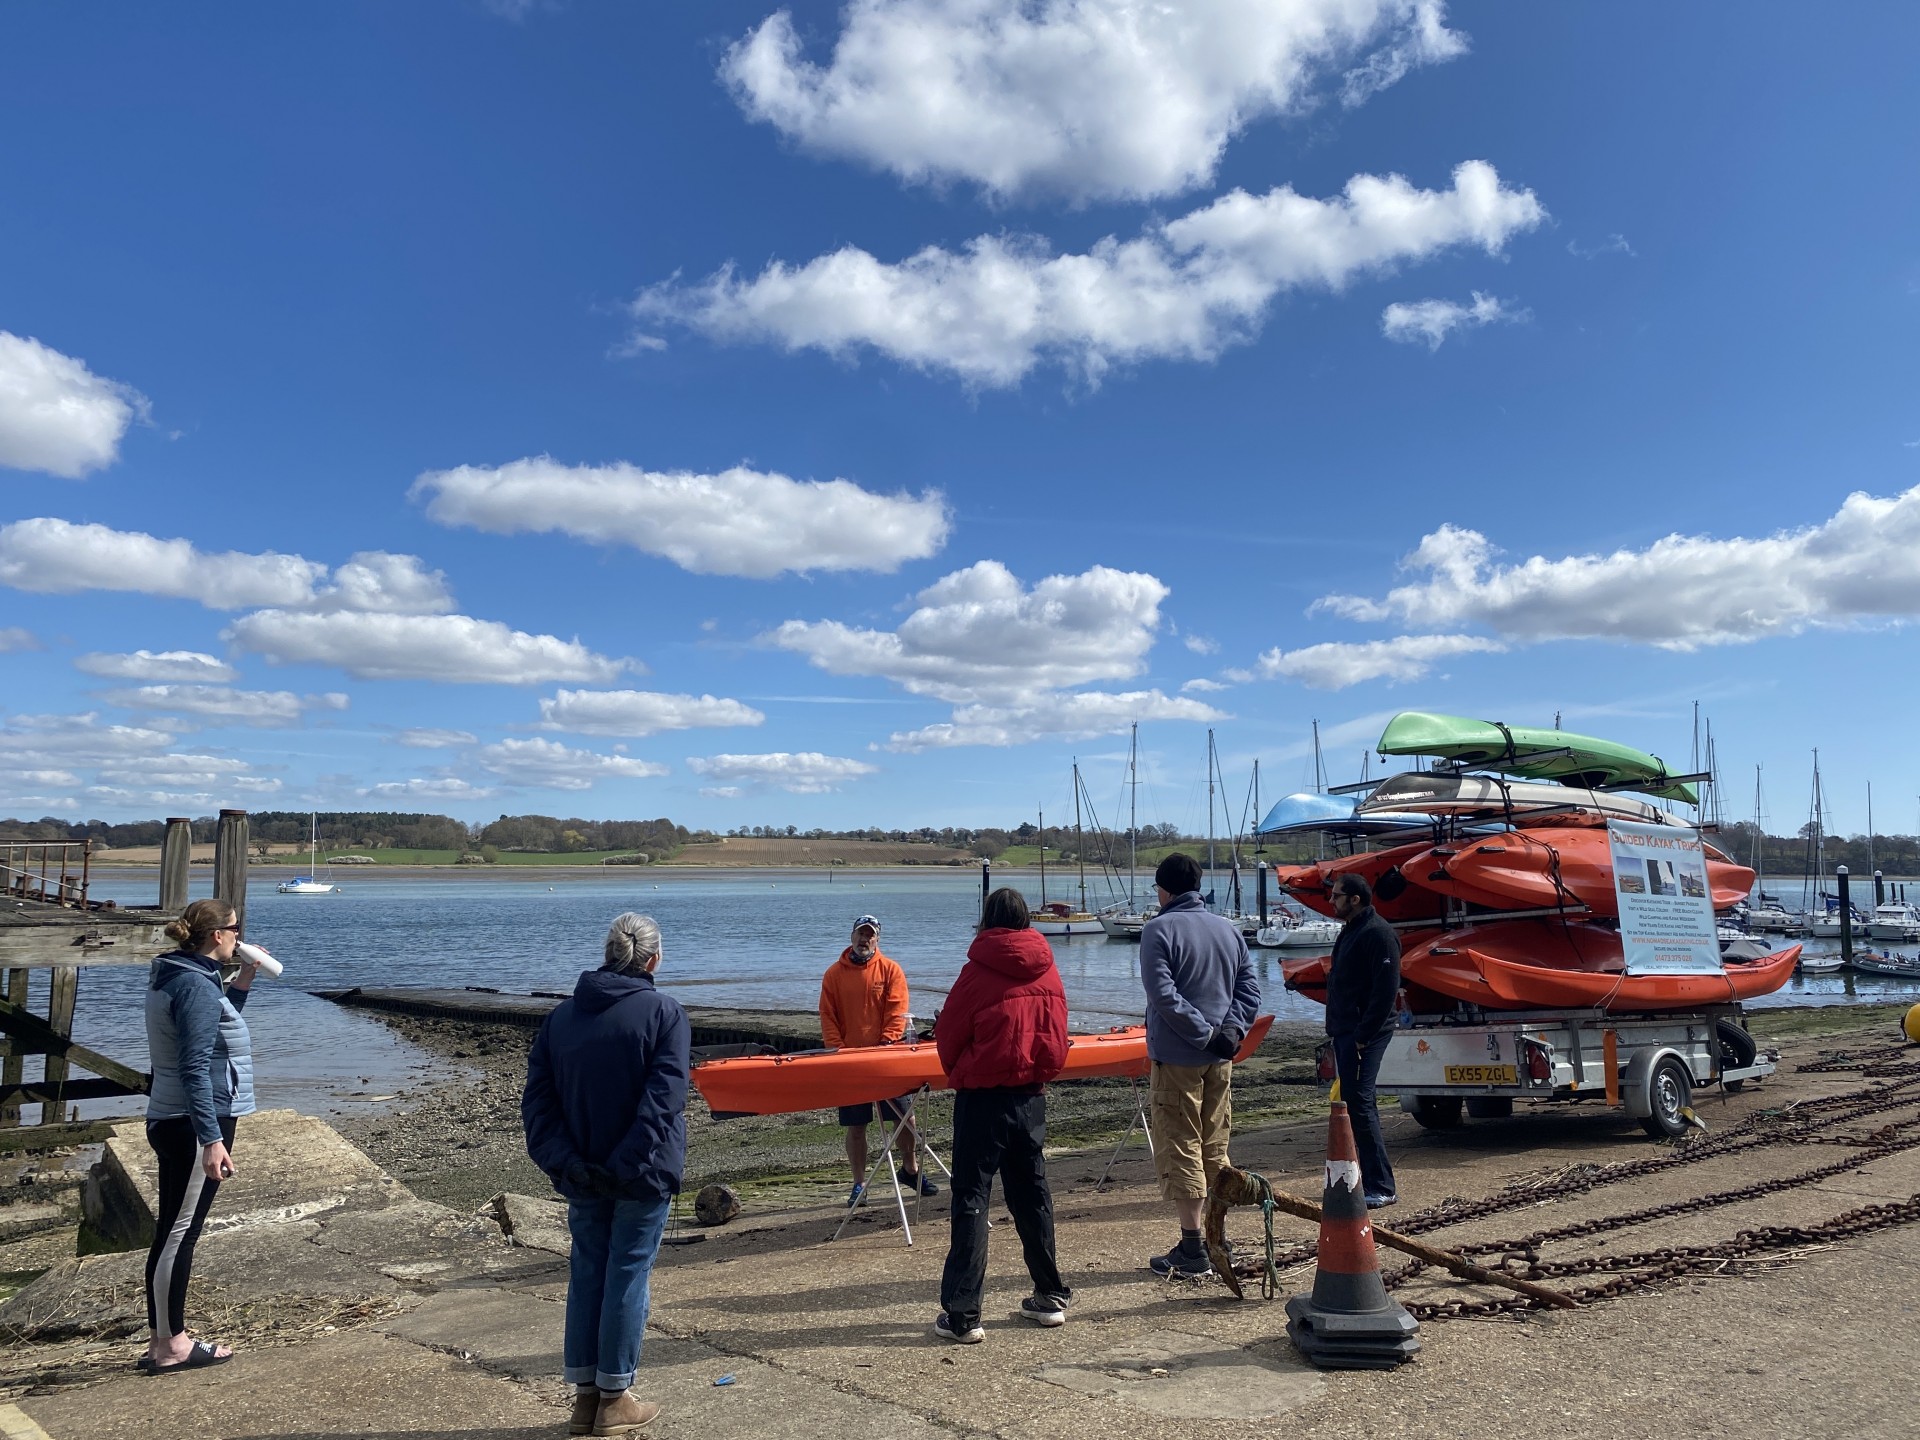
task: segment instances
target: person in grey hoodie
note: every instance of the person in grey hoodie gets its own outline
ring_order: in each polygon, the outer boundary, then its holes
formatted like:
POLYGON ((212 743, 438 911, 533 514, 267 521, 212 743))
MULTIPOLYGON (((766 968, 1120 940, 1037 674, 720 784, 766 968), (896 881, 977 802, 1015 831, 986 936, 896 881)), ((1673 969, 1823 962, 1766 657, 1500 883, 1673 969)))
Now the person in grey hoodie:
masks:
POLYGON ((1161 910, 1144 927, 1141 944, 1141 974, 1146 997, 1147 1052, 1151 1065, 1149 1127, 1162 1197, 1174 1205, 1182 1236, 1168 1253, 1152 1257, 1149 1268, 1162 1277, 1194 1279, 1213 1273, 1201 1235, 1203 1208, 1211 1177, 1229 1160, 1232 1061, 1256 1016, 1261 994, 1243 934, 1232 922, 1207 910, 1200 895, 1201 869, 1192 857, 1178 851, 1163 858, 1154 874, 1161 910))
POLYGON ((236 1118, 254 1111, 250 1034, 242 1014, 256 970, 243 962, 230 984, 223 983, 222 967, 232 963, 240 931, 234 907, 222 899, 195 900, 164 932, 177 948, 153 959, 144 1003, 152 1075, 145 1132, 157 1162, 158 1211, 146 1266, 146 1296, 151 1339, 138 1368, 150 1372, 217 1365, 231 1358, 231 1349, 192 1338, 185 1329, 185 1297, 196 1244, 221 1181, 232 1176, 236 1118))

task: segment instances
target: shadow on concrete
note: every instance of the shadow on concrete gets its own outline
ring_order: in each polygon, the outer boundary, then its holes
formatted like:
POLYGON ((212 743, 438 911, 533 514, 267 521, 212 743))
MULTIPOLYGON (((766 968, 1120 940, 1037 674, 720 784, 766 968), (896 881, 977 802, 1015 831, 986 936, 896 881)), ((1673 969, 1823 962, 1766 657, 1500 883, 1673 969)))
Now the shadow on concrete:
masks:
POLYGON ((349 1436, 356 1440, 478 1440, 549 1440, 567 1430, 563 1412, 556 1412, 555 1422, 536 1426, 501 1426, 482 1424, 470 1428, 371 1432, 361 1429, 315 1431, 298 1433, 278 1432, 230 1436, 230 1440, 342 1440, 349 1436))

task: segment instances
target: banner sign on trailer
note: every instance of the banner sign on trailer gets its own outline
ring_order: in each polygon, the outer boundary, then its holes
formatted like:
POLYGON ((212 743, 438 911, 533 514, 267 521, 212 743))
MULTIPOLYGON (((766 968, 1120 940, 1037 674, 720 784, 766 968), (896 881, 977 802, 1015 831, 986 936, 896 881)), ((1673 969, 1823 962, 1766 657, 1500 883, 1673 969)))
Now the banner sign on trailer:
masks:
POLYGON ((1722 966, 1702 838, 1692 831, 1613 820, 1608 826, 1626 971, 1630 975, 1720 973, 1722 966))

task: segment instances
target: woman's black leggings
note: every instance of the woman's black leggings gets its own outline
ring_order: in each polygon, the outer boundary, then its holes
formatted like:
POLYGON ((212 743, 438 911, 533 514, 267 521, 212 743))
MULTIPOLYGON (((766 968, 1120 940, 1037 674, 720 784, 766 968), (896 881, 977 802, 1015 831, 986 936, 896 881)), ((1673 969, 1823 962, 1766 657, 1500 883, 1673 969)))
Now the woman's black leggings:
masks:
MULTIPOLYGON (((185 1300, 195 1246, 220 1183, 207 1178, 201 1166, 201 1147, 188 1116, 148 1122, 146 1138, 157 1156, 159 1209, 155 1217, 155 1232, 145 1268, 149 1326, 156 1335, 173 1336, 185 1331, 185 1300)), ((219 1118, 222 1139, 230 1152, 234 1144, 235 1120, 230 1115, 219 1118)))

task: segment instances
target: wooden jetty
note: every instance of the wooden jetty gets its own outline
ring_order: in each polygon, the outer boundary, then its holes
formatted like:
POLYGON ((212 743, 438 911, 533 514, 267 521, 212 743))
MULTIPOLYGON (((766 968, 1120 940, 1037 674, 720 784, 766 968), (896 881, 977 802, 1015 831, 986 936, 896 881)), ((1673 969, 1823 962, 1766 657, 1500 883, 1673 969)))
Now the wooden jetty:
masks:
MULTIPOLYGON (((92 1138, 94 1127, 67 1121, 72 1102, 143 1095, 151 1088, 149 1075, 71 1040, 81 966, 146 964, 167 946, 163 928, 186 906, 192 829, 186 818, 169 818, 163 847, 158 902, 153 908, 119 906, 90 899, 92 842, 0 843, 0 1150, 48 1148, 92 1138), (29 1006, 31 973, 48 971, 46 1013, 37 1015, 29 1006), (23 1128, 20 1109, 32 1103, 41 1106, 40 1124, 23 1128), (41 1076, 26 1078, 26 1059, 44 1056, 41 1076)), ((215 895, 233 905, 244 929, 248 823, 245 810, 222 810, 216 837, 215 895)))

